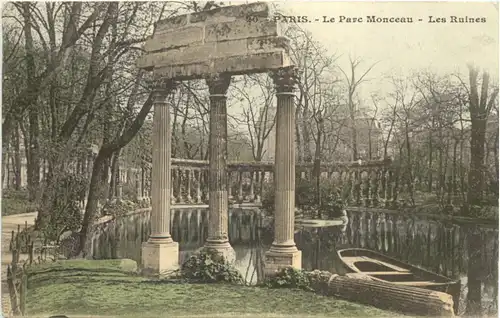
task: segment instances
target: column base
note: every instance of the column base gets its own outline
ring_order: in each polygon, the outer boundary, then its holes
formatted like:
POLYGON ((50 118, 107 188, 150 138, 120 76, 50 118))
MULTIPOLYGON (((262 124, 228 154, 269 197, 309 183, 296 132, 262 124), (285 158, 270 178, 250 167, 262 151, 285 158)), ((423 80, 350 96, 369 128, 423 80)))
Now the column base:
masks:
POLYGON ((265 266, 264 273, 266 277, 271 277, 275 275, 282 269, 287 267, 291 267, 295 269, 301 269, 302 257, 302 253, 299 249, 292 250, 288 249, 288 250, 279 251, 279 248, 275 247, 271 247, 271 249, 265 253, 265 266))
POLYGON ((171 271, 175 270, 179 268, 179 247, 178 243, 173 241, 171 239, 167 241, 151 240, 142 244, 142 275, 164 275, 171 271))
POLYGON ((228 263, 233 264, 236 260, 236 254, 233 248, 228 241, 210 241, 208 239, 204 246, 201 250, 206 251, 211 251, 216 253, 222 256, 228 263))

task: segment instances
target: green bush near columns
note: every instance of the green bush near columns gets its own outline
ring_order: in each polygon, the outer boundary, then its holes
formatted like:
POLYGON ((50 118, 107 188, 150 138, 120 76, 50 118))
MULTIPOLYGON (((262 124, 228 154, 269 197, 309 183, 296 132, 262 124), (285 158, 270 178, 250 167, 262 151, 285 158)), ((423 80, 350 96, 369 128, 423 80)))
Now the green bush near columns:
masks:
POLYGON ((239 271, 237 271, 235 267, 225 260, 223 256, 214 251, 208 250, 203 250, 198 253, 190 257, 187 261, 182 264, 180 271, 180 277, 193 282, 204 283, 215 283, 220 282, 236 284, 244 284, 245 280, 239 271))
POLYGON ((265 285, 270 288, 295 288, 310 291, 315 291, 321 293, 326 293, 328 289, 328 283, 333 273, 326 271, 313 270, 315 271, 308 271, 297 269, 290 267, 285 267, 278 272, 275 276, 266 279, 265 285))

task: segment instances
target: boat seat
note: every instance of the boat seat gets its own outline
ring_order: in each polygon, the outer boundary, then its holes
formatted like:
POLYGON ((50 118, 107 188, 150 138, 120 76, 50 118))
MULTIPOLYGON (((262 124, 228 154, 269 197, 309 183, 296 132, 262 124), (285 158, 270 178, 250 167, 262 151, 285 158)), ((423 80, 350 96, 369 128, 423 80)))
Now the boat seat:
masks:
POLYGON ((363 272, 363 274, 368 275, 413 275, 413 273, 409 271, 386 271, 384 272, 363 272))
POLYGON ((356 267, 355 263, 358 262, 362 262, 366 261, 375 263, 392 269, 395 271, 401 272, 408 271, 405 269, 390 263, 380 260, 365 256, 350 256, 346 257, 342 257, 346 263, 351 263, 349 264, 356 267))
POLYGON ((417 286, 427 286, 440 285, 440 283, 429 281, 409 281, 407 282, 392 282, 395 284, 400 285, 417 286))

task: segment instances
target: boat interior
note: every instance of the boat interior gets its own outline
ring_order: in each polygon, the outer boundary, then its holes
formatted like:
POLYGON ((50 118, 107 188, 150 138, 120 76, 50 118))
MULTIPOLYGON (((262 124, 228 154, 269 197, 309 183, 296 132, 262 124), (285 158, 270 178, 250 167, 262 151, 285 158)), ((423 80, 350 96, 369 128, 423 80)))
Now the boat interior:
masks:
POLYGON ((394 283, 400 285, 407 285, 424 287, 438 285, 444 282, 435 279, 439 277, 421 277, 425 275, 418 275, 421 273, 416 273, 409 268, 404 268, 377 258, 366 256, 341 256, 346 265, 356 272, 361 272, 374 278, 394 283))

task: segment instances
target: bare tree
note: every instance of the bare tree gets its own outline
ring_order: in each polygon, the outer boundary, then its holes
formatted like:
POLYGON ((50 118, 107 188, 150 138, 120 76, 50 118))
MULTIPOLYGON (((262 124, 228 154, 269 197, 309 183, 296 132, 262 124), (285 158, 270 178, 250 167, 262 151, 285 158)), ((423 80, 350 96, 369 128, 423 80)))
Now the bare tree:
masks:
POLYGON ((360 85, 364 82, 368 80, 366 77, 369 73, 375 66, 377 63, 371 65, 358 77, 356 74, 356 70, 360 65, 362 63, 362 59, 358 58, 352 58, 351 56, 349 57, 350 67, 349 74, 341 68, 339 67, 340 70, 344 76, 347 86, 347 105, 349 114, 351 133, 352 160, 357 160, 358 158, 357 132, 356 121, 356 117, 358 113, 357 105, 355 101, 355 95, 360 85))

